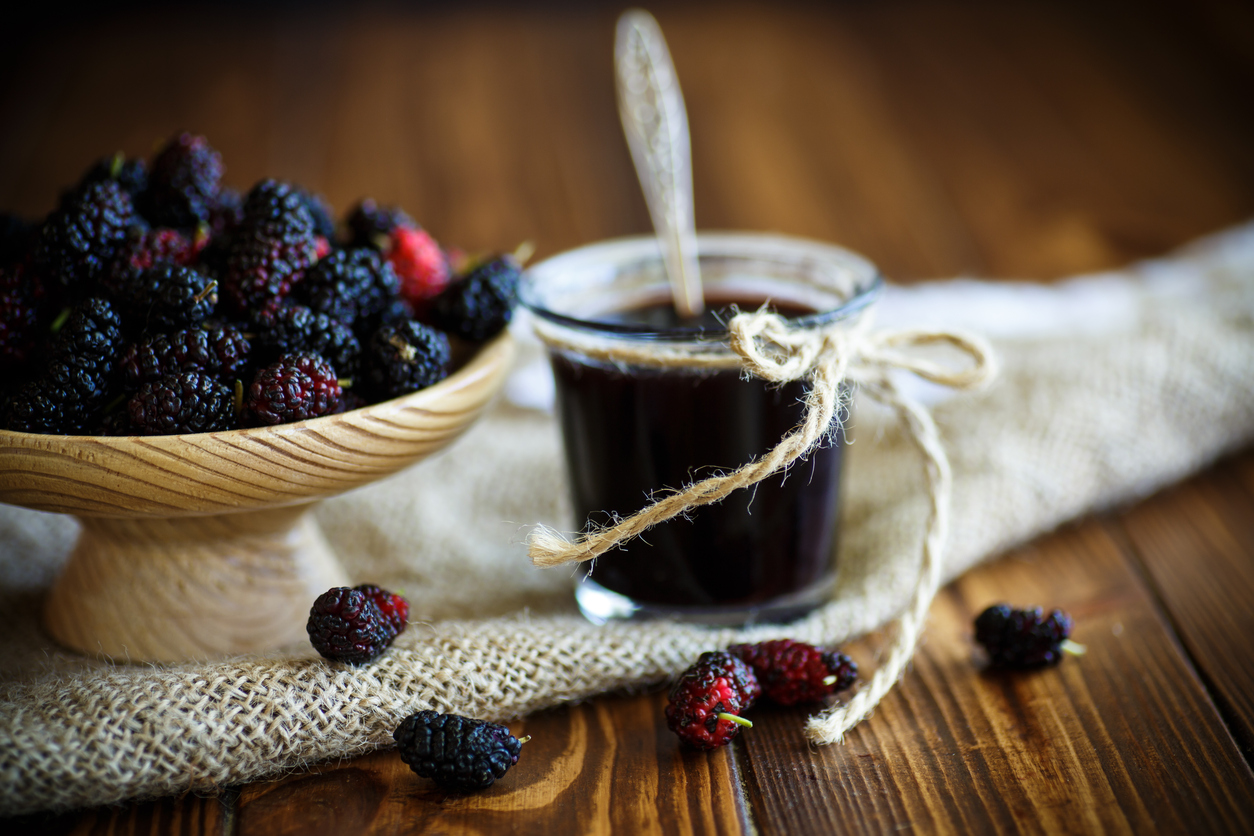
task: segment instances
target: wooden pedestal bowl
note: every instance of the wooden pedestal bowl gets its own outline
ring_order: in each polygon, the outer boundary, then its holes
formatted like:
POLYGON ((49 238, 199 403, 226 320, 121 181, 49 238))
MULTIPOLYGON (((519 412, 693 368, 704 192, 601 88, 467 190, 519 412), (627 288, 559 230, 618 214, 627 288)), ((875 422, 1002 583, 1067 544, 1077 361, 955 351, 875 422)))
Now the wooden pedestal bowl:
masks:
POLYGON ((305 625, 314 597, 349 580, 309 512, 317 501, 389 475, 444 447, 470 425, 503 383, 514 351, 508 332, 487 344, 443 382, 409 395, 342 414, 271 427, 189 435, 140 437, 55 436, 0 431, 0 501, 39 510, 74 514, 83 525, 78 542, 46 601, 43 620, 54 639, 69 648, 118 660, 168 662, 266 650, 305 639, 305 625))

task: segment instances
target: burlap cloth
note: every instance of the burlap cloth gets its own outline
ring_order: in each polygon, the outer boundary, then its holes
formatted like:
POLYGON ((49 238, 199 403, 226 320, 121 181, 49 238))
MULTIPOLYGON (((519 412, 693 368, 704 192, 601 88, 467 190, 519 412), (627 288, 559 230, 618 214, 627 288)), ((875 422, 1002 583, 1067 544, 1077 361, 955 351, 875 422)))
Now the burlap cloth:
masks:
MULTIPOLYGON (((281 774, 313 761, 355 755, 390 743, 392 730, 406 714, 425 707, 500 720, 612 689, 657 682, 679 671, 701 652, 740 637, 783 636, 835 644, 883 625, 903 608, 915 580, 925 508, 919 455, 886 415, 860 402, 851 426, 838 586, 832 603, 801 623, 734 634, 668 624, 590 626, 572 609, 572 569, 537 570, 526 560, 524 538, 533 522, 568 528, 556 427, 550 414, 503 399, 485 419, 448 450, 401 475, 324 503, 318 517, 354 578, 405 590, 411 603, 411 626, 380 661, 362 668, 326 663, 305 646, 266 656, 168 667, 109 665, 59 651, 36 623, 40 598, 73 543, 74 521, 0 505, 0 811, 13 814, 223 787, 281 774)), ((1200 243, 1174 256, 1068 286, 1074 305, 1041 335, 997 339, 1004 373, 990 390, 946 399, 934 408, 953 466, 953 512, 945 578, 1079 515, 1134 499, 1188 474, 1254 439, 1254 224, 1200 243)), ((1045 317, 1049 300, 1029 307, 1045 317)))

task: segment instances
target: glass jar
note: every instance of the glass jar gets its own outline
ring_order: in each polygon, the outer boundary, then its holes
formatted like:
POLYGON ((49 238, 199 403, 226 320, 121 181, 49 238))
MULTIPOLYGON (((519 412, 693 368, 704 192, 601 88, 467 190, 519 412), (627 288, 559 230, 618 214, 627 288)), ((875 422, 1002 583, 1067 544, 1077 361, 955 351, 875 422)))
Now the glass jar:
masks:
MULTIPOLYGON (((751 311, 766 303, 800 328, 842 327, 859 317, 882 289, 882 279, 870 261, 836 246, 776 235, 731 233, 698 235, 698 253, 707 312, 698 322, 680 322, 671 304, 671 293, 657 241, 652 236, 606 241, 566 252, 533 266, 525 273, 520 295, 549 347, 576 527, 610 524, 643 508, 658 491, 675 490, 706 477, 728 472, 766 453, 802 421, 805 381, 774 386, 758 379, 742 379, 737 359, 727 344, 726 321, 738 310, 751 311)), ((791 621, 827 600, 836 572, 842 440, 837 431, 807 458, 753 486, 659 524, 581 568, 575 597, 589 620, 664 617, 715 625, 791 621)))

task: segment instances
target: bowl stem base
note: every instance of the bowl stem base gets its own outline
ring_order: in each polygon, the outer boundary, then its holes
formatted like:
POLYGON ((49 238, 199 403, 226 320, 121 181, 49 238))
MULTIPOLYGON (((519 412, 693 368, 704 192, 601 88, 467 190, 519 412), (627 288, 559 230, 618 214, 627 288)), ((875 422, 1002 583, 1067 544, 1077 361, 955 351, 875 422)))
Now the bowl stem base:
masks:
POLYGON ((331 587, 348 585, 347 577, 310 512, 313 503, 299 506, 210 516, 126 519, 81 517, 82 533, 68 562, 45 602, 44 625, 59 643, 74 650, 119 661, 170 662, 263 651, 306 640, 305 625, 314 598, 331 587))

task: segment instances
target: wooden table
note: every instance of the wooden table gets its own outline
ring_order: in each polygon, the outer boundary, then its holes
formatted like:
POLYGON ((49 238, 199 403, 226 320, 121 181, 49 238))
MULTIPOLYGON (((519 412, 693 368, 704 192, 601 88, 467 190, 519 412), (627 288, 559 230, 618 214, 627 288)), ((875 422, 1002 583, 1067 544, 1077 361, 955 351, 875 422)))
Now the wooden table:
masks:
MULTIPOLYGON (((814 750, 800 734, 804 710, 760 710, 754 731, 714 754, 683 753, 662 723, 663 694, 612 695, 512 723, 533 738, 522 761, 497 787, 480 795, 448 797, 412 775, 391 751, 221 793, 8 822, 29 832, 154 834, 864 832, 1254 832, 1254 453, 1246 452, 1133 508, 1084 520, 969 574, 940 594, 914 667, 878 711, 842 744, 814 750), (970 635, 974 609, 993 598, 1060 606, 1074 614, 1087 656, 1028 676, 986 673, 974 660, 970 635)), ((962 274, 1047 280, 1149 257, 1254 214, 1254 9, 1238 2, 1067 2, 656 5, 690 107, 699 227, 773 230, 842 243, 869 255, 897 282, 962 274)), ((96 155, 119 148, 136 155, 180 127, 207 134, 224 155, 231 184, 246 187, 266 173, 294 179, 324 193, 340 209, 367 195, 403 205, 439 238, 473 250, 536 241, 540 257, 593 240, 650 228, 618 124, 610 56, 617 5, 551 4, 517 10, 505 4, 250 10, 243 3, 219 12, 113 11, 77 24, 51 17, 5 30, 0 108, 0 206, 39 215, 96 155)), ((848 648, 869 663, 877 637, 848 648)))

